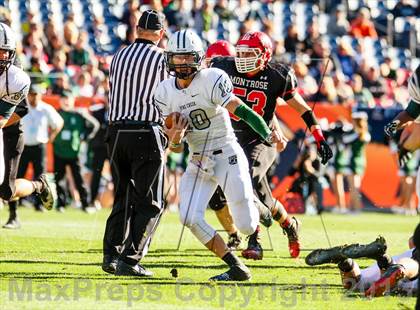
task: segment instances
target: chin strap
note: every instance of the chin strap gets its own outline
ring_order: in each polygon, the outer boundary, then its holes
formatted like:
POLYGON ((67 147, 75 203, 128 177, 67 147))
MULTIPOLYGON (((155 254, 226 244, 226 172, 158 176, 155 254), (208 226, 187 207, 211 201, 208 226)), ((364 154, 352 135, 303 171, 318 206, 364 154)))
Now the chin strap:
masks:
POLYGON ((8 66, 7 66, 5 70, 6 78, 6 92, 8 96, 10 95, 9 92, 9 82, 8 73, 8 69, 10 65, 8 66))
POLYGON ((8 63, 4 66, 1 67, 0 72, 0 77, 4 72, 6 75, 6 92, 8 96, 10 95, 9 90, 9 86, 8 69, 10 68, 11 64, 10 62, 8 63))
POLYGON ((198 68, 190 67, 193 71, 190 73, 189 74, 185 73, 177 72, 175 70, 175 76, 180 79, 184 79, 184 80, 192 78, 200 71, 198 68))

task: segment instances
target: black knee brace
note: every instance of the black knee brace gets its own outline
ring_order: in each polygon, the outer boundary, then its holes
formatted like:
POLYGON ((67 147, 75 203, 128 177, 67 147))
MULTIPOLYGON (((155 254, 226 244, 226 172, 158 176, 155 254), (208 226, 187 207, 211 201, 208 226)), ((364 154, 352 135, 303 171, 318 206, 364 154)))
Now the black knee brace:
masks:
POLYGON ((218 187, 211 198, 209 202, 209 206, 212 210, 217 211, 222 209, 227 203, 226 199, 222 190, 220 187, 218 187))

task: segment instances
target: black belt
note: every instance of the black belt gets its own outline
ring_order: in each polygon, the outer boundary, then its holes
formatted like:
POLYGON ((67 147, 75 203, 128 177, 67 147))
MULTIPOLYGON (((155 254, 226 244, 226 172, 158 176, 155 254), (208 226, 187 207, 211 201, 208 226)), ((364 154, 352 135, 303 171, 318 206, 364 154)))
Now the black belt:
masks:
POLYGON ((118 121, 114 121, 109 123, 110 126, 128 125, 147 126, 160 126, 160 124, 156 122, 145 121, 127 120, 120 120, 118 121))
MULTIPOLYGON (((223 153, 223 150, 221 149, 217 150, 216 150, 212 152, 213 155, 217 155, 223 153)), ((194 152, 193 155, 199 155, 202 153, 194 152)))

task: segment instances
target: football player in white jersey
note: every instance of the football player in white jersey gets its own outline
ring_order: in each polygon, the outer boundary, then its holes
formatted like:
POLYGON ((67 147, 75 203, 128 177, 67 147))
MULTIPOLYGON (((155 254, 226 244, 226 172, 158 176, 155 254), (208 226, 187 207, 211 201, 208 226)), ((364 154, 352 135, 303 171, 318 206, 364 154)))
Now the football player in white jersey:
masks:
POLYGON ((162 111, 164 117, 171 115, 173 122, 171 128, 165 128, 168 136, 171 150, 179 152, 182 148, 181 142, 184 134, 190 149, 190 159, 180 185, 180 218, 183 225, 187 226, 200 242, 225 262, 231 269, 210 279, 216 281, 241 281, 250 279, 251 275, 247 267, 229 249, 221 237, 205 220, 205 211, 209 201, 219 184, 224 190, 236 225, 243 234, 250 235, 255 231, 259 220, 259 214, 253 200, 253 191, 246 156, 235 138, 228 111, 244 120, 264 139, 270 143, 276 143, 281 140, 278 131, 271 131, 260 116, 254 112, 232 93, 233 87, 228 75, 222 70, 215 68, 202 69, 201 65, 204 55, 201 39, 191 30, 181 30, 171 36, 165 54, 168 69, 174 77, 161 82, 155 93, 155 101, 162 111), (177 120, 172 112, 178 112, 182 115, 177 120))
MULTIPOLYGON (((16 43, 14 34, 10 27, 3 23, 0 23, 0 128, 3 136, 0 142, 2 151, 0 154, 0 198, 7 201, 12 201, 35 193, 39 195, 42 202, 45 208, 51 209, 54 203, 55 194, 44 174, 39 180, 31 181, 24 179, 16 179, 17 170, 21 154, 24 146, 23 139, 23 133, 19 121, 27 112, 26 97, 29 89, 30 81, 29 76, 21 69, 14 64, 16 49, 16 43)), ((4 228, 18 228, 19 225, 16 214, 16 210, 10 210, 10 217, 4 228)))

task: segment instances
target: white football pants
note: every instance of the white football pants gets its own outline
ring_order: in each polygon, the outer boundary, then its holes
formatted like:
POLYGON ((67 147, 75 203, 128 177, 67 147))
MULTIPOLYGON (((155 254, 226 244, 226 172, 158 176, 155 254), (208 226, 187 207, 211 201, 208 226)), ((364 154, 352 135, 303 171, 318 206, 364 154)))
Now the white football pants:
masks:
POLYGON ((204 152, 204 155, 210 157, 211 161, 210 168, 210 174, 204 173, 191 161, 191 156, 186 170, 181 179, 180 186, 180 219, 182 224, 187 226, 195 236, 199 239, 201 243, 206 244, 215 236, 216 232, 205 220, 205 211, 212 196, 219 184, 223 190, 235 223, 238 228, 243 234, 248 235, 252 234, 256 229, 259 219, 259 214, 253 200, 253 189, 249 171, 247 158, 239 144, 236 142, 230 144, 222 149, 222 153, 214 155, 213 152, 204 152))

